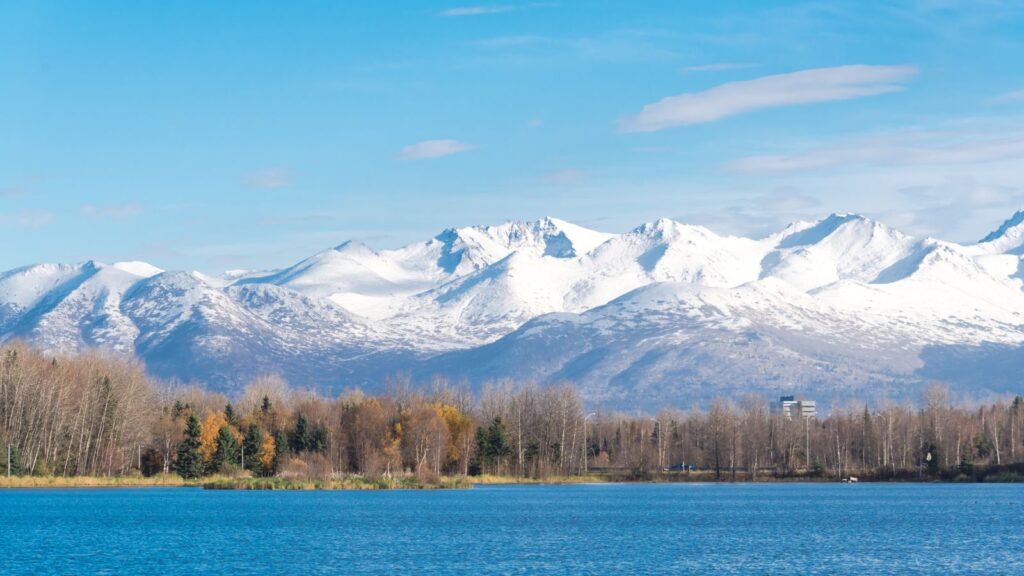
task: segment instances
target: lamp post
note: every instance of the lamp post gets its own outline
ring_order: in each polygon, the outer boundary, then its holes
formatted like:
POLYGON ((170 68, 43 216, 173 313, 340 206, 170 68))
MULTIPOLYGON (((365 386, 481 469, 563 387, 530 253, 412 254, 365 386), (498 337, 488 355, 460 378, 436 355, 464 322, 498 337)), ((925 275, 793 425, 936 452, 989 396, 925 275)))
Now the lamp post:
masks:
POLYGON ((588 451, 587 420, 591 417, 596 415, 595 411, 585 415, 583 421, 583 473, 586 474, 588 470, 588 451))
POLYGON ((658 461, 659 471, 664 468, 663 461, 663 432, 660 421, 653 417, 649 419, 655 424, 655 430, 658 434, 658 461))

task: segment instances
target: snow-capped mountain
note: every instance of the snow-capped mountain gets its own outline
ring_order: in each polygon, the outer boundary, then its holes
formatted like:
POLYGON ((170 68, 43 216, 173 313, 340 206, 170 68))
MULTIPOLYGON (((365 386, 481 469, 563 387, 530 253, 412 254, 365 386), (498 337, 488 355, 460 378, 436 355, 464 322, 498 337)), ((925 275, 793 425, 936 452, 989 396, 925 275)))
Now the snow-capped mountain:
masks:
POLYGON ((705 228, 662 219, 621 234, 600 233, 557 219, 449 229, 426 241, 382 252, 350 241, 279 270, 260 272, 233 270, 218 276, 163 270, 142 262, 35 265, 0 273, 0 339, 22 339, 52 352, 73 352, 92 346, 141 357, 155 376, 204 383, 230 392, 264 372, 279 372, 297 384, 334 392, 347 387, 376 388, 388 374, 405 371, 420 379, 441 373, 479 385, 493 379, 578 382, 591 401, 617 405, 642 405, 672 401, 684 404, 747 391, 806 393, 831 398, 907 397, 932 380, 946 381, 960 391, 981 394, 1015 389, 1024 360, 1024 216, 1020 211, 975 245, 913 237, 860 215, 836 213, 816 222, 799 222, 761 240, 719 235, 705 228))

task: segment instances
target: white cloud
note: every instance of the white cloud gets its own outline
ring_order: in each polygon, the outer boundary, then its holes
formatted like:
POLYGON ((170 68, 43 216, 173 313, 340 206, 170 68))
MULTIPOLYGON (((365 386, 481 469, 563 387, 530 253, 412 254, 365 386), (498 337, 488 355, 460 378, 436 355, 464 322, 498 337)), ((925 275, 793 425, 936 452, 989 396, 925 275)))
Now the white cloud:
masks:
POLYGON ((508 12, 513 11, 515 7, 504 5, 498 6, 476 6, 452 8, 440 12, 439 15, 444 17, 475 16, 508 12))
POLYGON ((847 65, 836 67, 804 70, 795 72, 761 77, 751 80, 726 83, 702 92, 686 93, 665 98, 655 103, 647 105, 637 114, 619 121, 621 130, 627 132, 652 132, 674 127, 710 122, 755 110, 801 104, 852 99, 904 90, 903 84, 918 71, 914 66, 891 66, 847 65))
POLYGON ((575 168, 565 168, 541 176, 540 179, 543 182, 553 184, 570 184, 578 182, 585 177, 585 172, 575 168))
POLYGON ((689 66, 682 69, 683 72, 691 73, 698 72, 714 72, 734 70, 751 68, 755 66, 754 64, 736 63, 715 63, 711 64, 689 66))
POLYGON ((398 153, 396 157, 401 160, 411 160, 437 158, 475 149, 475 145, 464 143, 456 140, 448 139, 439 139, 437 140, 428 140, 403 147, 398 153))
POLYGON ((100 218, 123 219, 137 216, 143 214, 144 208, 140 204, 132 203, 127 204, 110 206, 98 206, 90 204, 83 205, 80 209, 80 213, 83 217, 90 218, 100 218))
POLYGON ((288 187, 292 184, 289 172, 283 168, 269 168, 254 172, 248 175, 243 179, 243 183, 248 187, 260 189, 275 189, 288 187))

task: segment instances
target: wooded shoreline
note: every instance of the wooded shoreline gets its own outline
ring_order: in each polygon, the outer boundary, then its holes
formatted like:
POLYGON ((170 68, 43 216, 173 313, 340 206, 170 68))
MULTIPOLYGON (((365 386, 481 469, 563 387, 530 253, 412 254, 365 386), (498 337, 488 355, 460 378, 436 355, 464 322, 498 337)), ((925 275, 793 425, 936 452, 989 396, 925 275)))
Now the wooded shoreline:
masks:
POLYGON ((233 399, 197 386, 173 386, 149 379, 140 364, 98 353, 54 358, 21 344, 0 345, 0 486, 93 486, 208 485, 215 488, 433 488, 485 483, 527 483, 681 481, 829 482, 855 477, 862 481, 1020 481, 1024 475, 1024 397, 1007 395, 984 403, 955 403, 941 384, 930 387, 915 403, 834 403, 826 409, 794 412, 781 403, 752 393, 739 399, 718 398, 705 407, 666 407, 653 414, 592 410, 572 382, 543 387, 507 381, 491 382, 475 387, 436 376, 428 383, 415 383, 403 376, 387 381, 387 394, 369 395, 353 389, 333 398, 297 389, 273 374, 256 379, 233 399))
MULTIPOLYGON (((700 471, 689 473, 654 474, 646 478, 634 478, 626 470, 613 473, 596 473, 574 476, 538 478, 490 475, 442 477, 433 482, 423 482, 414 475, 390 478, 365 478, 353 476, 330 480, 292 480, 277 478, 229 477, 219 476, 187 480, 175 474, 163 474, 151 477, 137 476, 88 477, 80 476, 22 476, 0 477, 0 489, 109 488, 150 488, 189 487, 216 490, 404 490, 465 489, 485 485, 560 485, 613 483, 632 484, 798 484, 802 483, 825 484, 851 480, 809 475, 780 476, 760 475, 755 479, 745 472, 734 477, 716 479, 713 471, 700 471)), ((855 478, 854 483, 877 484, 893 483, 910 484, 964 483, 1024 483, 1024 465, 991 467, 970 478, 952 472, 936 478, 908 475, 889 477, 874 474, 855 478)))

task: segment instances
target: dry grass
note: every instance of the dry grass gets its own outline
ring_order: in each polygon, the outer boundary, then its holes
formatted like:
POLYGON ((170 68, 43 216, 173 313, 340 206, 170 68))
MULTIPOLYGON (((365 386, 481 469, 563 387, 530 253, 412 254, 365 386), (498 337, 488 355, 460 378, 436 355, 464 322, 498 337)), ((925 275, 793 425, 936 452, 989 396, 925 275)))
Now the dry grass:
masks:
POLYGON ((464 477, 465 481, 471 484, 484 485, 509 485, 513 484, 522 485, 577 484, 614 482, 616 480, 606 475, 598 475, 594 474, 575 476, 553 476, 542 478, 527 478, 515 476, 504 476, 484 474, 479 476, 464 477))
POLYGON ((185 481, 178 475, 168 474, 162 474, 153 477, 131 476, 107 477, 79 476, 66 477, 56 476, 22 476, 0 477, 0 488, 76 488, 125 487, 178 487, 193 484, 185 481))
POLYGON ((330 480, 311 480, 272 478, 211 478, 202 480, 202 486, 206 489, 233 490, 376 490, 399 489, 460 489, 471 488, 472 484, 461 478, 441 478, 435 482, 425 482, 413 476, 397 477, 383 477, 371 478, 353 475, 330 480))

